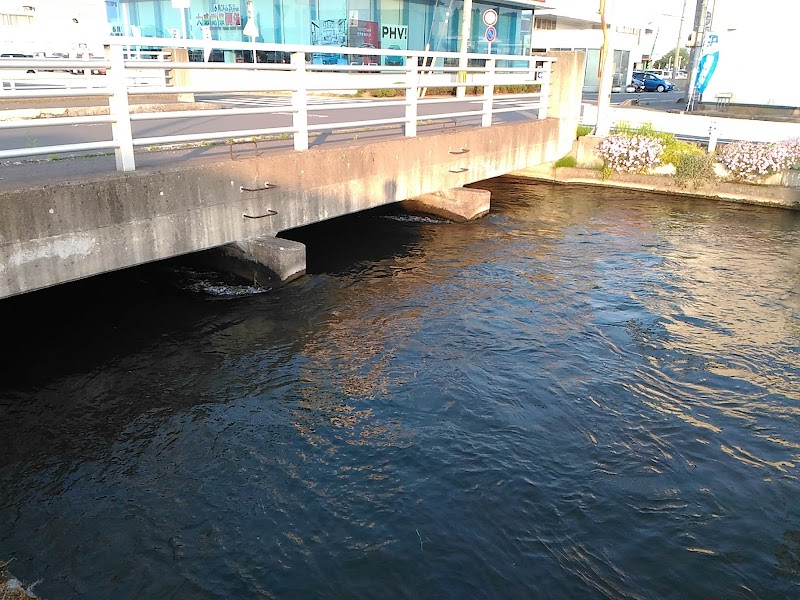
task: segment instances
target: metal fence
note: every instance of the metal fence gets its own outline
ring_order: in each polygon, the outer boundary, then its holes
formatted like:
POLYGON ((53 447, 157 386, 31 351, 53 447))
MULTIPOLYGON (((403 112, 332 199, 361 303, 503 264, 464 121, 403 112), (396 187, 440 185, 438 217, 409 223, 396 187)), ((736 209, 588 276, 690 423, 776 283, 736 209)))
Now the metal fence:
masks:
MULTIPOLYGON (((100 97, 109 114, 0 121, 0 138, 9 130, 31 130, 38 127, 83 127, 98 124, 111 124, 110 139, 0 150, 0 159, 95 151, 114 151, 118 171, 135 170, 135 148, 227 140, 238 141, 264 136, 293 136, 294 150, 303 151, 309 148, 309 136, 317 131, 401 125, 405 136, 415 137, 419 121, 449 120, 470 115, 480 119, 480 126, 489 127, 495 114, 510 111, 535 110, 539 119, 546 118, 552 58, 540 56, 466 54, 361 48, 306 46, 147 38, 147 50, 142 49, 143 38, 110 38, 105 46, 105 56, 102 60, 48 59, 0 59, 0 100, 10 100, 100 97), (316 93, 343 94, 369 90, 394 90, 400 99, 380 99, 381 107, 399 107, 397 116, 376 119, 346 120, 322 124, 309 122, 309 98, 316 93), (231 94, 244 92, 290 96, 290 106, 131 112, 132 102, 137 95, 166 94, 192 100, 195 94, 231 94), (132 121, 172 121, 238 115, 256 115, 291 112, 290 126, 208 131, 188 134, 133 136, 132 121), (480 107, 475 110, 454 110, 454 103, 462 102, 465 91, 471 88, 480 107), (499 90, 516 92, 501 96, 515 101, 513 106, 494 102, 499 90), (457 96, 431 97, 431 91, 459 89, 457 96), (420 116, 420 107, 439 105, 441 111, 420 116), (235 62, 205 62, 207 58, 226 55, 235 62), (277 57, 286 62, 260 62, 261 57, 277 57)), ((344 98, 325 105, 326 112, 364 107, 363 103, 344 98)))

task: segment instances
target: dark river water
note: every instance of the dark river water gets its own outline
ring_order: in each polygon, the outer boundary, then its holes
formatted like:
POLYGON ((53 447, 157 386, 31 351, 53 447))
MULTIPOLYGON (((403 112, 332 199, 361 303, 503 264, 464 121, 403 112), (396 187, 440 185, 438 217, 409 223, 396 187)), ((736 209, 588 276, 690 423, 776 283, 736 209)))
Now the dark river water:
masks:
POLYGON ((309 248, 309 276, 265 294, 177 264, 132 270, 2 302, 5 353, 0 397, 0 561, 14 557, 9 570, 27 581, 43 578, 37 592, 49 599, 320 598, 698 598, 800 598, 800 213, 623 191, 560 187, 499 178, 481 185, 493 191, 493 211, 475 223, 455 224, 379 210, 293 232, 309 248))

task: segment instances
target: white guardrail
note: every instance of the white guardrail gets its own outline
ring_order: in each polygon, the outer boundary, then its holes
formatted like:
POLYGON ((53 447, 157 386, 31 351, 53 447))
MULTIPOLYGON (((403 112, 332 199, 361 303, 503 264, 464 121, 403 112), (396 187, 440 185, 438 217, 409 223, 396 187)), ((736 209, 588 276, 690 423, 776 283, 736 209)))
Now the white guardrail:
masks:
MULTIPOLYGON (((302 151, 309 148, 309 132, 401 124, 406 137, 415 137, 419 121, 451 120, 458 117, 479 116, 483 127, 491 126, 494 113, 537 109, 539 119, 546 118, 552 58, 541 56, 490 55, 377 49, 169 39, 113 37, 106 41, 104 60, 0 58, 0 100, 76 97, 97 97, 106 99, 109 115, 44 118, 0 121, 0 131, 55 126, 78 126, 111 123, 111 138, 103 141, 0 150, 0 159, 114 149, 118 171, 135 170, 134 148, 226 140, 246 140, 262 136, 293 135, 295 150, 302 151), (309 124, 309 95, 316 92, 340 93, 382 89, 403 90, 400 100, 380 100, 380 106, 404 107, 401 117, 319 124, 309 124), (141 112, 130 113, 131 97, 138 95, 169 94, 221 94, 247 92, 290 94, 292 106, 141 112), (134 137, 131 121, 188 119, 200 117, 278 113, 292 113, 291 126, 152 137, 134 137), (462 97, 425 98, 426 88, 463 88, 481 86, 484 93, 471 99, 480 102, 478 110, 419 115, 420 106, 464 102, 462 97), (514 107, 495 105, 495 89, 502 85, 540 85, 537 93, 503 94, 503 99, 515 99, 514 107), (223 48, 233 54, 247 55, 251 62, 204 62, 201 58, 223 48), (288 57, 285 63, 252 63, 252 55, 288 57), (347 64, 317 64, 312 57, 319 57, 338 58, 347 64), (392 66, 380 65, 381 57, 391 57, 392 66), (200 61, 190 61, 187 56, 200 57, 200 61), (41 77, 31 80, 31 71, 41 77)), ((324 110, 363 108, 365 104, 343 98, 341 103, 327 103, 324 110)))

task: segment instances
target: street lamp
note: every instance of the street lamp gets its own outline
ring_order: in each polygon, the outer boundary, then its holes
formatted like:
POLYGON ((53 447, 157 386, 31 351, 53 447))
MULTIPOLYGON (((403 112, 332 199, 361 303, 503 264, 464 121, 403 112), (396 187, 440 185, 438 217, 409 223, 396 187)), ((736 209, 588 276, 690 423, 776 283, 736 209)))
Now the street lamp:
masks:
MULTIPOLYGON (((599 69, 600 81, 599 79, 597 106, 598 108, 594 136, 607 136, 610 131, 610 102, 613 80, 613 72, 614 64, 613 60, 614 52, 611 40, 611 31, 606 22, 606 13, 607 3, 611 4, 614 0, 600 0, 600 16, 603 33, 603 45, 600 58, 599 69)), ((613 6, 609 13, 615 16, 613 6)))

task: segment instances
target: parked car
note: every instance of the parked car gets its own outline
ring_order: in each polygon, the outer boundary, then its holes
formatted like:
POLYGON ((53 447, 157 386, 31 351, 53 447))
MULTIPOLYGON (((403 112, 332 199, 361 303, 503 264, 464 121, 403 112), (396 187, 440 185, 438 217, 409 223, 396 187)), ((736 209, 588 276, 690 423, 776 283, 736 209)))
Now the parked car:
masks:
MULTIPOLYGON (((393 55, 385 57, 385 66, 403 66, 404 62, 404 58, 402 56, 393 55)), ((388 50, 400 50, 399 45, 392 45, 388 46, 388 50)))
POLYGON ((637 87, 637 91, 651 91, 664 92, 674 90, 674 85, 671 81, 665 80, 652 73, 646 72, 634 72, 632 78, 632 86, 637 87), (638 85, 634 82, 639 81, 638 85))
POLYGON ((650 73, 662 79, 666 79, 669 72, 665 70, 657 69, 648 69, 644 72, 649 73, 650 73))
MULTIPOLYGON (((18 53, 0 53, 0 58, 26 58, 31 59, 34 57, 30 54, 18 53)), ((31 68, 27 68, 26 73, 30 74, 34 74, 35 70, 31 68)))

